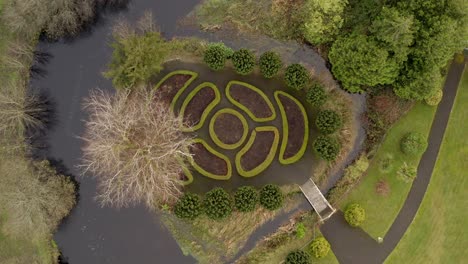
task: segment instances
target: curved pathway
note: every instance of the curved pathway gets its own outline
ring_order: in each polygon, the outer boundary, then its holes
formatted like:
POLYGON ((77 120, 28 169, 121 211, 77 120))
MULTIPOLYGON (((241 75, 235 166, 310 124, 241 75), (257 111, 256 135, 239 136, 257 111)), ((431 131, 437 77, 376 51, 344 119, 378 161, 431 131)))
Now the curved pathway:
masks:
POLYGON ((466 59, 464 63, 452 63, 449 70, 444 88, 444 97, 439 105, 431 128, 428 147, 426 151, 423 155, 418 168, 418 176, 414 181, 405 203, 385 237, 384 242, 379 244, 361 229, 355 228, 351 228, 345 221, 341 212, 335 214, 321 227, 321 231, 328 240, 332 246, 332 249, 340 263, 350 264, 355 263, 383 263, 396 246, 413 220, 423 199, 432 174, 447 125, 456 95, 459 82, 463 73, 466 62, 466 59))

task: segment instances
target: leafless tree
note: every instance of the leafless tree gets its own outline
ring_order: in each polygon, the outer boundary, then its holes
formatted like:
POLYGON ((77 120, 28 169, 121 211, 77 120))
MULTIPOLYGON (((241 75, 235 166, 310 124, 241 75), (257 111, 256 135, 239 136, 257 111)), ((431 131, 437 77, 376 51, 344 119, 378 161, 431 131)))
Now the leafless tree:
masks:
POLYGON ((102 205, 108 205, 119 208, 128 206, 142 201, 150 208, 154 208, 162 204, 174 202, 181 193, 180 189, 181 185, 180 176, 182 166, 180 162, 187 159, 190 155, 188 151, 192 139, 180 132, 180 117, 176 117, 169 109, 169 107, 155 98, 150 90, 145 88, 135 88, 131 91, 121 91, 114 95, 98 90, 94 91, 85 102, 85 108, 91 113, 85 125, 86 129, 83 138, 85 142, 83 163, 84 171, 93 173, 99 182, 99 188, 98 199, 102 205))

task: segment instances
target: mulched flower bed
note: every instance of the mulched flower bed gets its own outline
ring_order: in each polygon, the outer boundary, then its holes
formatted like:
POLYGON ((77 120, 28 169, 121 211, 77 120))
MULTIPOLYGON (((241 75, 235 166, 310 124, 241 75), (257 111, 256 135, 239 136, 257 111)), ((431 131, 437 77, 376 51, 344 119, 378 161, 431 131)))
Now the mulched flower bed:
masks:
POLYGON ((244 170, 248 171, 253 169, 260 165, 267 157, 269 153, 275 138, 275 133, 271 131, 258 131, 255 138, 254 142, 251 147, 241 158, 241 165, 244 170))
POLYGON ((196 94, 190 101, 185 109, 184 115, 183 117, 184 123, 193 126, 199 123, 201 118, 204 111, 208 106, 215 98, 215 93, 212 88, 208 87, 204 87, 199 91, 196 94))
POLYGON ((301 110, 297 104, 286 96, 279 95, 278 99, 279 98, 284 108, 287 118, 288 128, 288 139, 287 144, 283 158, 286 159, 294 156, 301 148, 303 143, 305 130, 305 121, 301 110))
POLYGON ((162 83, 158 89, 156 90, 155 95, 158 99, 165 103, 170 104, 177 93, 185 84, 192 76, 187 74, 177 74, 175 75, 170 77, 162 83))
POLYGON ((228 171, 227 163, 222 159, 218 157, 210 152, 200 143, 196 143, 192 145, 191 150, 190 150, 193 155, 194 162, 206 171, 216 175, 227 175, 228 171))
POLYGON ((241 139, 243 135, 244 129, 243 125, 240 119, 234 115, 228 113, 224 113, 219 115, 216 119, 214 123, 214 130, 219 140, 226 144, 233 144, 238 143, 241 139))
POLYGON ((237 101, 244 106, 250 110, 255 117, 260 118, 267 118, 272 116, 273 114, 267 103, 261 95, 251 89, 241 85, 233 84, 230 89, 230 93, 233 99, 237 101))

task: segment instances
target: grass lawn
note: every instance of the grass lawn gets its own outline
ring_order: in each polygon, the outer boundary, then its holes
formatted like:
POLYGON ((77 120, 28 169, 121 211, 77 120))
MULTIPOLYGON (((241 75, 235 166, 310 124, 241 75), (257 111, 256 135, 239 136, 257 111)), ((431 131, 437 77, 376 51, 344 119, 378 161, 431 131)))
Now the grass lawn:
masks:
POLYGON ((468 168, 468 141, 466 140, 468 110, 466 106, 468 99, 468 73, 466 69, 463 77, 451 115, 438 158, 429 186, 422 203, 413 222, 395 249, 386 261, 387 264, 400 263, 411 263, 415 264, 422 263, 466 263, 466 249, 468 245, 468 237, 466 233, 468 221, 468 194, 466 190, 468 186, 467 172, 468 168))
POLYGON ((406 134, 413 131, 421 133, 427 137, 436 111, 436 107, 432 107, 422 103, 418 103, 389 130, 383 143, 378 150, 373 159, 368 170, 368 173, 346 199, 342 204, 342 210, 344 210, 348 204, 356 202, 361 204, 366 209, 366 220, 361 227, 375 239, 379 237, 384 237, 400 210, 412 185, 397 178, 397 170, 406 162, 408 165, 417 166, 422 155, 407 156, 400 151, 400 140, 406 134), (390 189, 387 195, 380 194, 376 192, 376 184, 380 181, 385 181, 390 189), (383 170, 382 162, 386 159, 390 161, 390 166, 383 170))

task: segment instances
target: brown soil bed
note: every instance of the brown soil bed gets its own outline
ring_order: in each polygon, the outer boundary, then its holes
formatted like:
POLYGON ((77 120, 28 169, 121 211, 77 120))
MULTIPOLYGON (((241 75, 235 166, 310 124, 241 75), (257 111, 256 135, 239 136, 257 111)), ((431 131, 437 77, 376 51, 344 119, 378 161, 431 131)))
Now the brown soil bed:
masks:
POLYGON ((230 94, 232 98, 240 103, 250 110, 254 115, 255 117, 260 118, 268 118, 273 114, 267 103, 265 102, 264 98, 254 91, 242 85, 235 84, 230 87, 230 94))
POLYGON ((218 115, 214 124, 214 131, 220 141, 226 144, 233 144, 238 143, 241 139, 243 135, 244 129, 243 125, 240 119, 234 115, 226 113, 218 115))
POLYGON ((285 110, 289 129, 288 130, 288 140, 283 159, 287 159, 295 155, 301 148, 303 143, 305 130, 305 121, 301 110, 296 103, 287 97, 280 95, 279 94, 279 98, 285 110))
POLYGON ((158 89, 156 90, 155 95, 158 99, 165 103, 170 104, 177 93, 192 76, 187 74, 178 74, 170 77, 162 83, 158 89))
POLYGON ((215 93, 211 87, 205 87, 198 91, 188 104, 185 110, 183 119, 184 123, 192 126, 198 124, 204 111, 207 107, 215 98, 215 93))
POLYGON ((255 140, 251 147, 241 158, 241 164, 243 169, 247 171, 251 170, 255 168, 263 162, 267 157, 274 141, 275 134, 271 131, 260 131, 262 132, 257 132, 255 140))
POLYGON ((206 171, 216 175, 227 175, 228 171, 227 163, 222 159, 218 157, 210 152, 200 143, 195 143, 191 148, 191 153, 193 154, 193 158, 195 163, 206 171))

